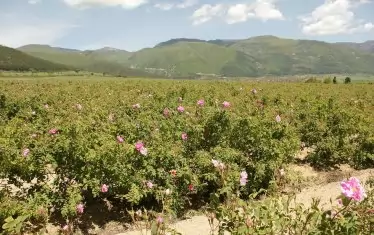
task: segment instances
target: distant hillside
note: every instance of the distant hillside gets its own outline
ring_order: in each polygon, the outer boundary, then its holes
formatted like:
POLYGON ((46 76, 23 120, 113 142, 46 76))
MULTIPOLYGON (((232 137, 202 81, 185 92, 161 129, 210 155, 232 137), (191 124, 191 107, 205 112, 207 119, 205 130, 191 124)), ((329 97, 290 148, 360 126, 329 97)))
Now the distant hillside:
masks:
POLYGON ((349 47, 360 50, 365 52, 374 53, 374 40, 370 40, 372 41, 368 41, 361 43, 353 43, 349 42, 343 43, 336 43, 343 46, 349 47))
POLYGON ((197 73, 212 73, 227 76, 249 76, 270 75, 315 74, 346 73, 363 73, 374 74, 374 55, 369 54, 356 49, 340 45, 332 44, 319 41, 283 39, 272 36, 261 36, 243 40, 215 40, 207 41, 191 39, 174 39, 157 45, 155 48, 145 49, 135 53, 129 58, 130 63, 141 68, 149 67, 166 69, 172 72, 176 75, 183 75, 197 73))
POLYGON ((206 40, 183 38, 172 39, 158 44, 153 48, 148 48, 133 52, 106 47, 98 50, 83 51, 58 48, 42 45, 30 45, 19 48, 21 50, 33 56, 54 62, 94 72, 103 72, 117 75, 138 76, 149 76, 153 74, 159 76, 180 77, 193 76, 197 74, 229 77, 246 76, 281 75, 310 74, 374 74, 374 42, 370 41, 361 44, 333 43, 328 43, 320 41, 284 39, 273 36, 260 36, 242 40, 206 40))
POLYGON ((290 74, 311 74, 346 73, 374 73, 374 55, 369 54, 361 51, 343 46, 319 41, 283 39, 271 36, 262 36, 239 41, 229 46, 229 47, 245 53, 254 57, 260 65, 260 70, 267 74, 283 75, 290 74))
POLYGON ((29 71, 33 70, 38 71, 62 71, 72 69, 68 67, 69 66, 54 63, 38 58, 34 57, 22 52, 15 49, 3 46, 0 46, 0 70, 23 71, 29 71))
POLYGON ((83 54, 91 59, 98 60, 104 60, 110 62, 122 63, 126 63, 128 59, 132 54, 132 53, 125 50, 123 50, 112 48, 107 47, 96 50, 91 50, 83 51, 83 54))
POLYGON ((248 74, 257 75, 255 60, 250 55, 246 55, 233 49, 220 46, 204 42, 176 42, 178 43, 148 49, 144 49, 134 53, 129 59, 130 64, 139 68, 160 68, 165 69, 170 73, 176 76, 186 76, 198 73, 213 74, 229 76, 244 76, 248 74))
POLYGON ((163 42, 162 42, 156 45, 155 47, 168 46, 178 43, 183 42, 205 42, 214 44, 218 45, 227 46, 232 44, 238 41, 239 40, 224 40, 220 39, 210 40, 204 40, 188 38, 175 38, 177 39, 173 39, 163 42))
POLYGON ((175 38, 177 39, 173 39, 163 42, 160 43, 155 46, 156 47, 168 46, 181 42, 207 42, 204 40, 197 39, 183 38, 175 38))
POLYGON ((154 75, 141 70, 129 68, 126 63, 131 53, 123 50, 109 50, 107 48, 91 51, 83 51, 60 48, 43 45, 26 45, 18 49, 30 55, 50 61, 74 67, 78 69, 94 72, 105 73, 113 75, 145 77, 152 77, 154 75))

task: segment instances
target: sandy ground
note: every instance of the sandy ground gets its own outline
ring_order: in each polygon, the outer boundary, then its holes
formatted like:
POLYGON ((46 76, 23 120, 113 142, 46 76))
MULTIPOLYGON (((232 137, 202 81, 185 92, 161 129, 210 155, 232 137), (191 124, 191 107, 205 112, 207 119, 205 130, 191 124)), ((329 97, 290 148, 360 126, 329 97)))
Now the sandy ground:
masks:
MULTIPOLYGON (((170 226, 173 229, 184 235, 210 235, 211 230, 210 227, 208 220, 206 216, 200 215, 202 216, 195 216, 191 218, 186 220, 180 221, 170 226)), ((151 235, 150 231, 146 231, 146 230, 141 231, 137 230, 139 231, 131 231, 115 234, 118 235, 151 235)))
MULTIPOLYGON (((330 205, 330 198, 333 200, 340 195, 340 181, 352 176, 354 176, 360 179, 360 181, 364 183, 370 176, 374 176, 374 169, 358 171, 355 171, 343 165, 340 170, 328 172, 317 172, 308 166, 300 166, 296 165, 292 166, 293 170, 300 173, 303 177, 314 181, 309 183, 312 185, 301 190, 301 192, 296 195, 296 202, 302 203, 306 206, 310 205, 314 197, 321 199, 320 204, 323 208, 328 208, 330 205)), ((183 235, 209 235, 211 231, 207 216, 194 216, 193 218, 177 222, 171 226, 183 235)), ((118 233, 115 235, 150 235, 150 232, 137 230, 138 231, 129 231, 122 233, 118 233)))

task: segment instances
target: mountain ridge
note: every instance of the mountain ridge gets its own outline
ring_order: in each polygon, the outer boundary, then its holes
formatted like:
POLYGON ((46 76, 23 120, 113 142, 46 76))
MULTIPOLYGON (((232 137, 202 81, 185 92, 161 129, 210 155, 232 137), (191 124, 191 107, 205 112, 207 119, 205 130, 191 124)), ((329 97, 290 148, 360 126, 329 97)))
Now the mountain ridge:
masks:
POLYGON ((258 36, 255 36, 247 38, 237 39, 213 39, 209 40, 194 38, 173 38, 156 44, 152 47, 148 47, 142 48, 136 51, 131 52, 127 50, 108 46, 102 47, 103 48, 85 50, 66 48, 57 46, 53 46, 46 44, 27 44, 19 47, 13 48, 15 49, 23 51, 27 50, 28 47, 44 47, 49 48, 58 49, 81 52, 94 51, 125 51, 129 53, 133 53, 141 50, 146 49, 164 46, 174 44, 180 42, 206 42, 218 45, 228 43, 234 43, 240 41, 252 39, 264 39, 268 38, 289 40, 304 41, 322 42, 330 44, 334 44, 343 45, 356 48, 360 47, 361 48, 368 49, 364 47, 368 47, 374 51, 374 40, 368 40, 361 42, 328 42, 319 40, 307 39, 299 39, 283 38, 272 35, 262 35, 258 36))
POLYGON ((213 74, 230 77, 241 76, 284 75, 304 74, 351 73, 361 73, 374 74, 374 49, 372 52, 370 41, 361 43, 332 43, 314 40, 301 40, 281 38, 270 35, 265 35, 242 39, 222 39, 206 40, 190 38, 175 38, 157 44, 151 48, 144 48, 134 52, 108 47, 92 50, 81 51, 42 45, 36 46, 25 45, 19 49, 33 56, 61 64, 72 65, 74 64, 81 68, 92 70, 97 69, 98 64, 102 67, 125 67, 144 71, 164 76, 180 77, 191 76, 198 74, 213 74))

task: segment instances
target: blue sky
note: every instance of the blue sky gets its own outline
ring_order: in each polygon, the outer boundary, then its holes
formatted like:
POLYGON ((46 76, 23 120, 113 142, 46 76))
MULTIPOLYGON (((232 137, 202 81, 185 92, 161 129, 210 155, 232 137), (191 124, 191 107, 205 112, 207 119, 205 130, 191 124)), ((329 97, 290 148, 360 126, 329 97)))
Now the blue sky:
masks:
POLYGON ((27 44, 47 44, 55 46, 80 49, 94 49, 108 46, 133 51, 146 47, 151 47, 160 42, 173 38, 183 37, 205 39, 239 39, 262 35, 273 35, 287 38, 320 40, 332 42, 339 41, 351 41, 360 42, 368 40, 374 40, 374 0, 0 0, 0 44, 15 47, 27 44))

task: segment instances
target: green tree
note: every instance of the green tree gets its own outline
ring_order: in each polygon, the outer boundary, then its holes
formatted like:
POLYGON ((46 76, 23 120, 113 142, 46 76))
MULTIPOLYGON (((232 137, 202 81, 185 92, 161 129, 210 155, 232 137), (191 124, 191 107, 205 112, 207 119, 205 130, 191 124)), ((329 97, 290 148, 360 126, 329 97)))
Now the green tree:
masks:
POLYGON ((334 76, 333 81, 334 84, 337 84, 337 80, 336 76, 334 76))
POLYGON ((346 77, 344 83, 347 84, 351 83, 351 78, 350 77, 346 77))

